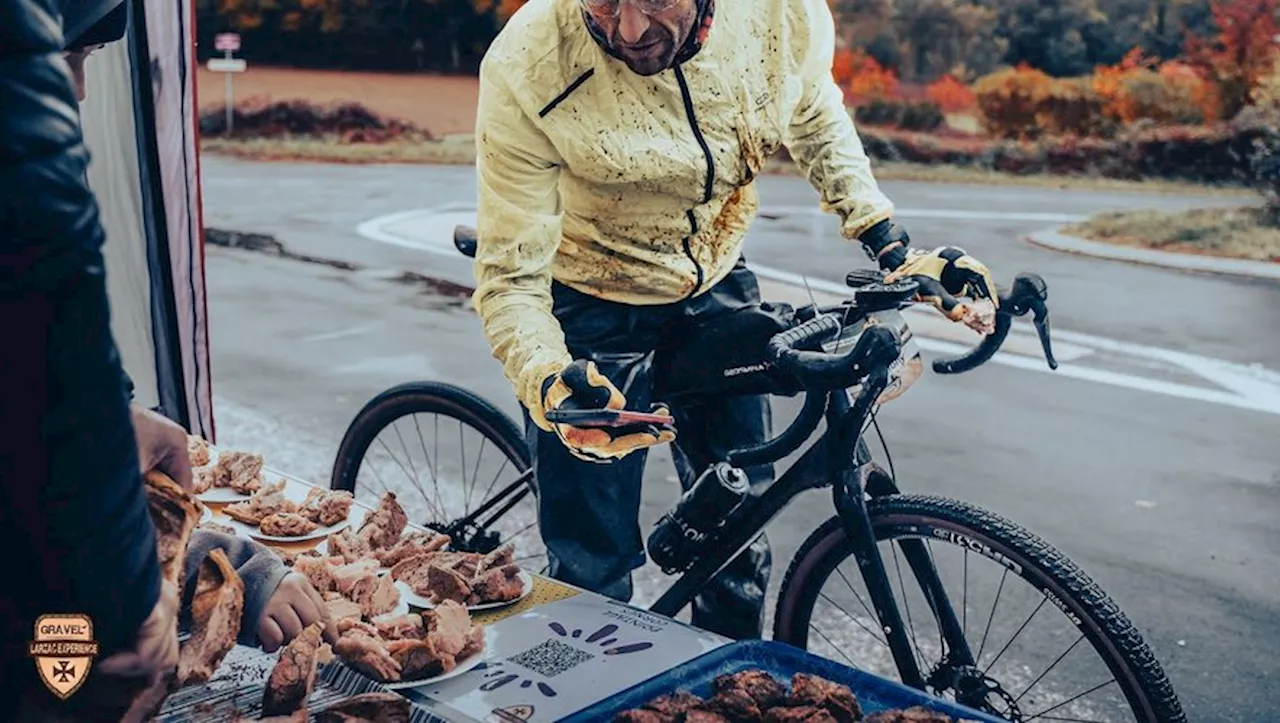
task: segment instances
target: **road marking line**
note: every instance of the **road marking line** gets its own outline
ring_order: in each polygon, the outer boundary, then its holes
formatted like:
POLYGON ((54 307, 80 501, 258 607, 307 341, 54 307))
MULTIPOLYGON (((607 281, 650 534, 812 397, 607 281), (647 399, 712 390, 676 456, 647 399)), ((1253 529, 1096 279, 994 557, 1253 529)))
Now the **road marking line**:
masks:
MULTIPOLYGON (((966 220, 1019 221, 1054 223, 1072 223, 1084 220, 1086 216, 1074 214, 1035 212, 1001 211, 989 211, 958 209, 926 209, 896 208, 894 212, 895 217, 966 220)), ((824 211, 815 204, 803 206, 777 206, 761 207, 757 215, 767 220, 775 220, 782 217, 797 215, 830 216, 833 220, 837 217, 824 211)))
MULTIPOLYGON (((1044 361, 1000 352, 989 361, 1018 369, 1047 373, 1052 376, 1066 377, 1195 401, 1207 402, 1240 409, 1280 415, 1280 406, 1266 399, 1253 399, 1228 392, 1150 379, 1073 364, 1061 364, 1057 370, 1048 370, 1044 361)), ((969 348, 962 345, 931 339, 920 338, 917 342, 923 350, 952 355, 965 352, 969 348)))
MULTIPOLYGON (((1280 416, 1280 373, 1257 366, 1248 366, 1172 350, 1120 341, 1054 328, 1054 339, 1119 355, 1155 361, 1198 376, 1225 389, 1197 387, 1071 364, 1064 360, 1057 370, 1050 370, 1042 359, 1002 352, 994 356, 991 361, 1010 367, 1253 411, 1280 416)), ((356 232, 367 239, 435 254, 459 257, 451 236, 453 224, 476 225, 476 208, 465 204, 447 204, 437 207, 404 211, 374 218, 359 224, 356 232), (389 226, 428 217, 445 232, 438 234, 419 234, 411 238, 387 230, 389 226)), ((752 266, 758 278, 843 296, 849 294, 845 284, 763 266, 752 266)), ((966 351, 967 346, 934 338, 918 337, 923 350, 954 355, 966 351)), ((1012 215, 1001 212, 946 212, 964 215, 939 217, 982 219, 1007 218, 1012 215)), ((903 313, 918 320, 933 311, 907 308, 903 313)), ((1033 214, 1017 214, 1025 218, 1033 214)), ((777 207, 783 209, 807 207, 777 207)))
POLYGON ((369 324, 345 329, 319 333, 302 338, 303 342, 323 342, 346 338, 354 336, 358 336, 385 326, 381 321, 369 324))

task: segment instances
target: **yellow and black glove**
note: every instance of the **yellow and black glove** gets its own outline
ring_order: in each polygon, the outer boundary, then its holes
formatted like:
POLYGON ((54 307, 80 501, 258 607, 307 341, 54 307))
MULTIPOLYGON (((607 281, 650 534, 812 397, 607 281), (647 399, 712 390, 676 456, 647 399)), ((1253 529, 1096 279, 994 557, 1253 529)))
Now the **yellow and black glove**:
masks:
POLYGON ((968 313, 968 306, 955 297, 966 297, 972 299, 989 299, 996 308, 999 304, 996 288, 989 270, 984 264, 957 247, 939 247, 930 251, 913 249, 909 250, 904 261, 884 277, 887 284, 907 278, 918 283, 917 300, 932 304, 954 321, 964 321, 968 313))
MULTIPOLYGON (((582 460, 599 463, 608 463, 640 449, 673 441, 676 436, 675 429, 645 424, 630 425, 621 427, 578 427, 546 421, 546 412, 552 410, 625 409, 626 397, 604 376, 599 372, 594 362, 577 360, 558 373, 546 379, 542 385, 542 409, 531 411, 531 415, 540 428, 554 433, 574 456, 582 460)), ((670 415, 664 405, 654 405, 651 411, 656 414, 670 415)))

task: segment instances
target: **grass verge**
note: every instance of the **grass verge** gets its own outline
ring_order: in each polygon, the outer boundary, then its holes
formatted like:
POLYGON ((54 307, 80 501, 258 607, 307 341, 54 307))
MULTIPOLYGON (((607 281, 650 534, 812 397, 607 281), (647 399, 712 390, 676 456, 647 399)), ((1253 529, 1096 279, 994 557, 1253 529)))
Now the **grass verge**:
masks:
POLYGON ((1104 213, 1064 229, 1065 233, 1096 241, 1165 251, 1261 261, 1280 262, 1280 228, 1264 225, 1262 208, 1247 207, 1235 209, 1197 209, 1175 213, 1152 211, 1148 210, 1104 213))
MULTIPOLYGON (((469 135, 439 140, 410 142, 394 141, 383 143, 342 143, 335 138, 315 137, 248 139, 202 138, 201 151, 261 161, 288 161, 366 164, 388 163, 465 165, 474 163, 474 147, 469 135)), ((875 173, 879 180, 937 182, 1089 190, 1227 196, 1251 195, 1249 189, 1211 186, 1175 181, 1150 180, 1138 182, 1106 178, 1011 174, 988 170, 946 165, 928 165, 898 162, 875 162, 875 173)), ((799 172, 790 161, 773 159, 766 168, 769 172, 794 175, 799 172)))

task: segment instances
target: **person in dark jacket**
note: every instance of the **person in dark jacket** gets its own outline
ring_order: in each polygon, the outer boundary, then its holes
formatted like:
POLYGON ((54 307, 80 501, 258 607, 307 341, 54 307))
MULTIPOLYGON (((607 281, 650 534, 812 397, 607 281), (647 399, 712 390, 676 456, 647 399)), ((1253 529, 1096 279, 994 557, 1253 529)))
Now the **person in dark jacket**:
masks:
POLYGON ((0 529, 0 548, 8 578, 0 597, 0 720, 11 720, 19 692, 42 689, 27 651, 37 617, 48 612, 88 614, 101 649, 98 667, 141 678, 153 677, 176 662, 177 590, 162 590, 155 544, 140 473, 144 464, 166 468, 189 485, 189 466, 172 449, 176 438, 164 424, 140 424, 137 437, 131 418, 158 421, 132 410, 122 384, 124 374, 110 328, 102 246, 105 238, 86 174, 88 159, 80 131, 75 92, 66 55, 121 37, 128 17, 121 0, 0 0, 0 261, 0 529))

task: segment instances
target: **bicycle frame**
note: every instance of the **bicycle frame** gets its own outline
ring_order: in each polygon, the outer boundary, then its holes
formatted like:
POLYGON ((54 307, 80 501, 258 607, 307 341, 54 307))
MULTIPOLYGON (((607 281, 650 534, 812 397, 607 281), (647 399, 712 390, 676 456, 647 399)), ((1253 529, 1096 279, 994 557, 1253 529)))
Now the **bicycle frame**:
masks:
MULTIPOLYGON (((791 466, 758 494, 753 493, 725 526, 721 535, 711 540, 695 561, 649 609, 671 618, 685 608, 709 582, 764 531, 768 524, 802 492, 831 484, 835 506, 851 542, 876 613, 904 683, 921 690, 925 687, 924 673, 919 669, 872 530, 872 524, 866 509, 864 493, 877 497, 899 493, 893 478, 872 461, 858 459, 859 440, 871 414, 872 403, 886 387, 887 379, 884 371, 867 378, 857 399, 852 403, 844 390, 824 393, 828 430, 791 466)), ((899 543, 941 627, 953 663, 973 665, 973 658, 930 556, 921 540, 904 540, 899 543)))

